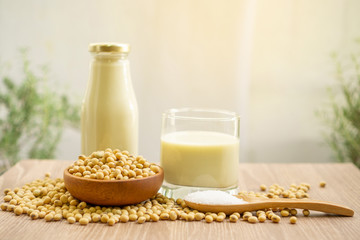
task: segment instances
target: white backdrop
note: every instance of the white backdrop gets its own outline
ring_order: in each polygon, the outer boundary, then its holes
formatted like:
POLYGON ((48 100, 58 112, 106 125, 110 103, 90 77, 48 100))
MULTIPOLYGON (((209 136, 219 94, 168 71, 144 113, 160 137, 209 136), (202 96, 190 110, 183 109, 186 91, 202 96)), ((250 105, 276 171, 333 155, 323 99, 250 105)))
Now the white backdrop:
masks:
MULTIPOLYGON (((354 0, 271 0, 240 0, 197 0, 171 1, 159 0, 93 0, 89 1, 51 0, 0 0, 0 62, 15 62, 18 57, 18 47, 30 47, 29 57, 35 67, 48 62, 51 72, 51 83, 55 88, 64 87, 77 99, 82 99, 88 79, 88 65, 91 58, 86 48, 90 42, 114 41, 130 43, 132 47, 130 57, 133 82, 137 96, 140 114, 140 153, 151 161, 159 162, 161 114, 164 110, 174 107, 202 107, 221 108, 241 113, 241 162, 322 162, 331 160, 329 147, 322 145, 321 124, 313 113, 327 100, 325 88, 334 82, 334 67, 330 57, 330 52, 348 50, 353 44, 353 40, 360 35, 360 1, 354 0)), ((58 159, 73 159, 80 153, 80 133, 72 130, 66 130, 58 151, 58 159)))

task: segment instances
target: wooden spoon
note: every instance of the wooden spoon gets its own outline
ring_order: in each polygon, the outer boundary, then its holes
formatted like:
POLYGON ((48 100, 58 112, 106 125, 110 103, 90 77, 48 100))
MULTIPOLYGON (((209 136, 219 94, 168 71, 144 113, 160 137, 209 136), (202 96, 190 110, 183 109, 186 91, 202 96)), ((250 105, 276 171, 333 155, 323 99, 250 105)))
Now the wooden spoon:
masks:
POLYGON ((91 179, 75 176, 69 173, 67 168, 64 172, 64 180, 65 186, 72 196, 73 196, 80 200, 97 205, 125 205, 136 204, 148 199, 155 195, 161 187, 164 176, 164 171, 160 166, 160 172, 152 176, 139 179, 119 180, 103 180, 91 179))
POLYGON ((295 208, 306 209, 341 215, 346 216, 353 216, 355 211, 345 206, 340 205, 335 203, 317 200, 303 199, 287 199, 285 198, 271 199, 259 197, 254 197, 246 195, 235 196, 241 198, 248 203, 241 204, 227 205, 219 205, 201 204, 185 200, 186 204, 190 207, 197 210, 204 212, 223 212, 226 214, 230 214, 236 212, 243 213, 241 212, 270 208, 295 208))

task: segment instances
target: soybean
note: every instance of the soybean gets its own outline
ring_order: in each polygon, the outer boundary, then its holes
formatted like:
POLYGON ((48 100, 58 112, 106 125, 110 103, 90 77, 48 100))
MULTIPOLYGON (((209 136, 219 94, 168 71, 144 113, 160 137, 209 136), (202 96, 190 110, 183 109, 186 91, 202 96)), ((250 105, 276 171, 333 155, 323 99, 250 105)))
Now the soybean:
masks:
POLYGON ((249 219, 252 215, 252 213, 251 212, 244 212, 243 216, 243 220, 248 220, 248 217, 249 219))
POLYGON ((237 215, 233 214, 232 215, 231 214, 229 218, 230 222, 232 222, 234 223, 238 221, 239 217, 237 215))
POLYGON ((45 220, 48 222, 53 220, 53 216, 54 217, 52 213, 50 213, 45 216, 45 220))
POLYGON ((111 217, 108 221, 109 222, 107 222, 109 226, 113 226, 116 222, 115 218, 111 217))
POLYGON ((89 219, 84 217, 80 219, 79 222, 81 225, 87 225, 89 223, 89 219))
POLYGON ((295 209, 290 209, 290 212, 289 212, 292 216, 296 216, 297 214, 297 210, 295 209))
POLYGON ((266 221, 266 215, 264 214, 262 214, 258 216, 259 223, 260 222, 262 223, 266 221))
POLYGON ((304 209, 303 211, 303 215, 307 217, 308 216, 310 215, 310 211, 308 209, 304 209))
POLYGON ((70 217, 68 218, 67 219, 68 223, 72 224, 76 222, 76 219, 74 217, 70 217))
POLYGON ((221 215, 217 217, 216 220, 218 222, 223 222, 225 218, 226 214, 225 216, 223 215, 221 215))
POLYGON ((175 221, 177 219, 177 215, 175 211, 170 211, 169 216, 170 220, 175 221))
POLYGON ((153 222, 155 222, 159 221, 160 218, 159 215, 155 214, 151 214, 150 217, 153 222))
POLYGON ((285 210, 283 210, 280 212, 281 216, 286 217, 290 215, 289 211, 285 210))
POLYGON ((295 224, 297 222, 297 218, 295 216, 291 216, 293 217, 290 217, 290 222, 291 224, 295 224))
MULTIPOLYGON (((128 222, 130 218, 129 217, 128 215, 124 214, 120 216, 120 222, 124 223, 128 222)), ((109 222, 109 221, 111 218, 108 220, 108 224, 109 222)), ((133 216, 132 219, 134 218, 133 216)), ((134 221, 137 219, 133 220, 134 221)), ((133 213, 132 215, 134 215, 133 213)))
POLYGON ((205 220, 208 224, 209 223, 213 222, 214 219, 213 218, 211 215, 207 215, 205 218, 205 220))
POLYGON ((146 221, 146 218, 143 216, 142 216, 138 218, 137 223, 142 224, 146 221))
POLYGON ((202 213, 199 212, 195 214, 195 219, 196 221, 200 221, 205 218, 205 215, 202 213))
POLYGON ((271 218, 272 222, 277 223, 279 223, 281 219, 278 215, 274 214, 273 214, 271 218))
POLYGON ((255 216, 250 216, 247 220, 249 221, 247 222, 253 223, 257 223, 258 222, 258 218, 255 216))
POLYGON ((14 209, 14 213, 17 215, 21 215, 23 212, 23 208, 19 206, 14 209))

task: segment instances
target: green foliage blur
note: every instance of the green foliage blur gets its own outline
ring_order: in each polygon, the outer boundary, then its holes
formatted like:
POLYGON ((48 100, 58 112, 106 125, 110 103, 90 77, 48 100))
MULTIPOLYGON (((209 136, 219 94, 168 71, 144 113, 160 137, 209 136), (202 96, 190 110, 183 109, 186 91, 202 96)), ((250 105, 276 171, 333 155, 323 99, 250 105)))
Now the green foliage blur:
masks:
POLYGON ((67 95, 49 89, 47 85, 47 70, 45 66, 40 77, 31 69, 30 62, 27 57, 27 49, 21 50, 23 79, 15 81, 11 77, 2 76, 5 74, 0 72, 1 79, 0 84, 0 161, 4 162, 0 168, 0 174, 8 168, 23 158, 44 159, 51 159, 55 158, 56 149, 62 135, 64 128, 68 126, 75 128, 79 128, 80 124, 80 103, 72 103, 67 95))
POLYGON ((339 162, 353 162, 356 166, 360 168, 360 63, 360 55, 358 52, 349 55, 344 59, 335 54, 332 56, 336 65, 336 74, 337 84, 327 90, 328 92, 330 103, 326 108, 318 113, 318 114, 325 125, 327 129, 325 136, 326 141, 333 151, 339 162))

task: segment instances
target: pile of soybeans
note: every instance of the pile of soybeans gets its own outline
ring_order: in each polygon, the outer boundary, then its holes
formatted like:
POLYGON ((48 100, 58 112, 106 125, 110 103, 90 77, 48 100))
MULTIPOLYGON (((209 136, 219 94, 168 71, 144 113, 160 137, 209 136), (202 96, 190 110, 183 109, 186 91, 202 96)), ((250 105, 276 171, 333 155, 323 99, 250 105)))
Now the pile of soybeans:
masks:
MULTIPOLYGON (((51 179, 48 173, 44 179, 39 179, 25 185, 20 188, 9 189, 5 189, 4 203, 0 205, 2 210, 12 212, 16 215, 26 214, 34 220, 39 219, 45 219, 45 221, 59 221, 64 218, 71 224, 78 222, 82 225, 86 225, 89 223, 106 223, 111 226, 119 222, 124 223, 131 221, 135 221, 140 224, 146 222, 156 222, 160 220, 169 220, 200 221, 205 220, 208 224, 215 221, 221 222, 227 219, 231 222, 235 223, 240 219, 251 223, 264 222, 268 219, 274 223, 278 223, 282 217, 289 217, 290 223, 296 223, 297 209, 265 209, 254 212, 236 213, 227 216, 223 213, 202 213, 189 208, 186 204, 183 199, 178 199, 168 198, 158 193, 150 199, 136 205, 117 207, 94 206, 78 200, 72 196, 65 187, 63 179, 59 178, 51 179)), ((261 192, 257 193, 251 192, 240 192, 240 194, 247 194, 259 196, 269 196, 273 198, 277 198, 282 196, 281 194, 289 191, 299 197, 304 190, 304 185, 297 186, 293 185, 287 190, 281 191, 282 187, 275 184, 271 186, 268 193, 261 192)), ((304 216, 309 216, 309 210, 303 210, 304 216)))
MULTIPOLYGON (((65 220, 70 224, 78 223, 84 225, 91 223, 104 223, 112 226, 117 223, 136 222, 140 224, 147 222, 157 222, 161 220, 204 221, 208 223, 228 221, 235 223, 240 220, 251 223, 262 223, 268 220, 274 223, 279 223, 282 217, 289 217, 289 222, 293 224, 297 222, 297 209, 261 209, 255 212, 234 213, 228 216, 224 213, 199 212, 188 207, 183 199, 168 198, 158 193, 150 199, 135 205, 110 207, 98 206, 88 204, 73 197, 67 190, 62 178, 51 179, 48 172, 43 179, 38 179, 23 186, 4 190, 4 201, 0 206, 3 211, 13 212, 18 216, 26 213, 32 220, 43 219, 47 222, 65 220)), ((125 152, 105 150, 105 152, 96 152, 87 157, 81 156, 70 168, 72 174, 82 177, 101 179, 118 180, 151 176, 158 172, 158 166, 148 163, 143 157, 134 157, 125 152)), ((308 198, 309 184, 303 183, 299 185, 293 184, 287 189, 277 184, 271 185, 268 190, 264 184, 260 186, 261 192, 239 192, 240 197, 243 194, 273 198, 308 198)), ((308 216, 310 211, 303 209, 303 215, 308 216)))
POLYGON ((137 179, 152 176, 159 172, 160 168, 155 164, 149 163, 144 157, 140 156, 136 157, 132 155, 127 151, 121 151, 117 149, 113 150, 109 148, 104 151, 98 151, 94 152, 88 156, 82 155, 79 156, 77 161, 74 162, 68 169, 69 173, 75 176, 87 178, 91 179, 106 180, 120 180, 137 179))

